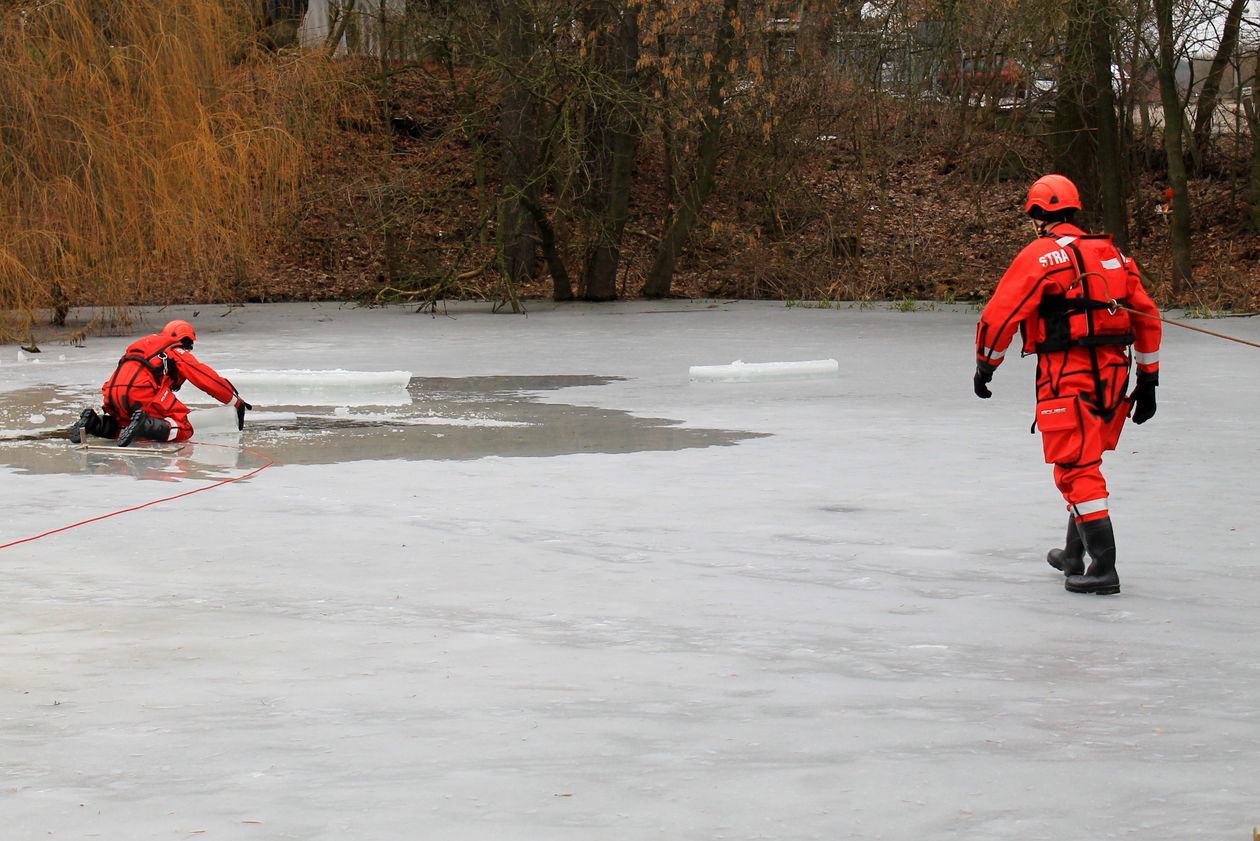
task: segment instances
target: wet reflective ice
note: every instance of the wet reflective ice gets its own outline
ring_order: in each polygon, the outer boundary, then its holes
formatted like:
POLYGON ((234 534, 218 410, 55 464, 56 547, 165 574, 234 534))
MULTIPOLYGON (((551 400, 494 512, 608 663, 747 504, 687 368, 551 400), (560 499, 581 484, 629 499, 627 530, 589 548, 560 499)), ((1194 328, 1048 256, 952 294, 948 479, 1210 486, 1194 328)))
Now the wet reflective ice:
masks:
MULTIPOLYGON (((65 442, 65 431, 85 406, 97 405, 97 395, 46 384, 7 393, 0 408, 0 429, 12 430, 0 440, 0 464, 35 473, 125 473, 146 479, 216 478, 222 469, 258 464, 260 459, 234 444, 265 450, 269 457, 283 463, 325 464, 363 459, 471 459, 492 456, 546 457, 583 452, 630 452, 730 445, 760 433, 683 427, 678 420, 638 417, 621 410, 538 401, 533 395, 538 392, 607 384, 620 378, 574 375, 516 377, 410 378, 405 387, 377 402, 353 392, 353 406, 345 405, 345 391, 302 388, 299 402, 259 404, 247 417, 249 432, 240 436, 217 415, 203 426, 199 419, 221 410, 193 409, 194 438, 175 455, 162 459, 155 456, 74 450, 65 442), (11 431, 34 418, 41 427, 23 434, 11 431), (334 401, 321 406, 316 400, 334 401)), ((284 401, 287 390, 273 384, 262 396, 284 401)), ((91 443, 110 445, 110 441, 95 438, 91 443)), ((242 389, 250 378, 237 376, 242 389)))
MULTIPOLYGON (((0 462, 0 545, 246 473, 260 462, 235 443, 277 460, 252 478, 1 549, 0 740, 6 837, 591 841, 677 839, 1246 840, 1260 821, 1260 569, 1257 565, 1255 389, 1247 389, 1253 357, 1205 335, 1168 331, 1158 414, 1107 457, 1123 591, 1117 598, 1068 595, 1044 553, 1062 539, 1063 510, 1029 427, 1032 361, 1010 359, 984 402, 971 395, 974 310, 791 309, 774 303, 676 302, 533 308, 528 317, 495 316, 470 303, 443 317, 309 304, 202 310, 197 354, 220 369, 411 372, 405 395, 313 403, 269 394, 240 435, 220 422, 200 428, 207 445, 165 462, 85 457, 57 439, 98 388, 120 340, 95 339, 27 360, 0 346, 0 438, 0 462), (690 367, 837 359, 839 378, 787 382, 689 383, 690 367)), ((1260 325, 1236 318, 1227 331, 1260 339, 1260 325)), ((149 321, 192 315, 169 307, 149 321)))

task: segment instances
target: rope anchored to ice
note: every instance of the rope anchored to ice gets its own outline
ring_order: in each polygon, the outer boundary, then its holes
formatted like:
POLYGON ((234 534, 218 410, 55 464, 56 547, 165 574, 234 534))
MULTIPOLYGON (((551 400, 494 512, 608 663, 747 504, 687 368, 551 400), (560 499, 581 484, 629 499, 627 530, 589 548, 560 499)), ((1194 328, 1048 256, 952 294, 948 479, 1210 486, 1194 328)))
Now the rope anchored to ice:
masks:
POLYGON ((148 501, 142 504, 118 510, 54 529, 29 537, 1 544, 0 550, 30 542, 55 534, 123 514, 140 510, 159 503, 171 501, 250 478, 276 463, 271 457, 247 447, 194 441, 188 441, 187 443, 202 446, 233 448, 259 457, 265 460, 264 464, 251 470, 243 475, 221 480, 192 490, 148 501))

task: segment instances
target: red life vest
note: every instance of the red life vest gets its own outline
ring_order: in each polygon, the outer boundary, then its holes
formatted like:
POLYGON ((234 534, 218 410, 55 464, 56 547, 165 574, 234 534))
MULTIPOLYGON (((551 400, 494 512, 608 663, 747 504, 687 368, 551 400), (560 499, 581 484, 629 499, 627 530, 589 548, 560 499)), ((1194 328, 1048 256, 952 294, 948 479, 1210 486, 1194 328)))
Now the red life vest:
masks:
POLYGON ((119 360, 115 370, 103 387, 104 406, 109 414, 120 419, 129 418, 133 412, 151 402, 164 387, 177 390, 184 380, 174 361, 167 352, 182 342, 163 335, 155 334, 143 338, 130 345, 119 360))
POLYGON ((131 345, 119 360, 116 372, 121 371, 127 363, 136 363, 148 370, 155 384, 162 384, 164 379, 169 379, 173 384, 177 382, 182 383, 175 361, 166 352, 172 347, 182 344, 182 340, 173 340, 163 335, 155 335, 139 340, 131 345))
POLYGON ((1061 236, 1056 241, 1074 268, 1075 278, 1061 291, 1044 293, 1038 308, 1038 318, 1025 323, 1035 334, 1025 336, 1025 350, 1036 353, 1059 352, 1075 347, 1130 346, 1136 341, 1130 314, 1120 307, 1129 306, 1126 296, 1131 280, 1128 259, 1113 245, 1110 235, 1061 236))

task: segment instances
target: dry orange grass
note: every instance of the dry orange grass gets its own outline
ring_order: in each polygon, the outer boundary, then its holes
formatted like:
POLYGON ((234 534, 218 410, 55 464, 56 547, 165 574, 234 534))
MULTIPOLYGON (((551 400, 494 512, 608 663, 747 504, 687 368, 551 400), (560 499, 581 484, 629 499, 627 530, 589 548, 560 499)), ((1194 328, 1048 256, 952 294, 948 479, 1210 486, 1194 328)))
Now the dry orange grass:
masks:
POLYGON ((0 13, 0 313, 0 340, 25 337, 40 310, 51 311, 55 322, 71 307, 93 305, 117 310, 134 304, 230 298, 234 285, 250 278, 261 247, 292 199, 303 162, 303 134, 328 123, 320 114, 337 107, 335 87, 324 80, 320 57, 260 55, 253 48, 255 29, 250 6, 240 0, 192 2, 185 0, 54 0, 0 13))

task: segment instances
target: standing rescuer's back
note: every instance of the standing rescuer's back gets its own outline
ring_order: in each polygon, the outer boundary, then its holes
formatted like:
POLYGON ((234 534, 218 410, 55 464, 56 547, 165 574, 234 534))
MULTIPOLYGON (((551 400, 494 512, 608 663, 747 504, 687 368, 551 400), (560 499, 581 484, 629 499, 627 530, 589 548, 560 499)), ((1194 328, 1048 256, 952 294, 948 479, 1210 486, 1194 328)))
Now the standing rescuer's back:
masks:
POLYGON ((1107 486, 1101 470, 1104 452, 1115 449, 1127 417, 1141 425, 1155 414, 1162 329, 1157 307, 1144 288, 1137 266, 1115 246, 1109 235, 1088 234, 1072 221, 1082 205, 1075 185, 1063 175, 1051 174, 1038 179, 1030 188, 1024 210, 1035 222, 1040 235, 1020 252, 1002 276, 977 326, 974 392, 982 399, 992 397, 988 387, 1018 329, 1023 338, 1023 354, 1036 354, 1036 426, 1042 438, 1045 461, 1053 466, 1054 481, 1067 503, 1069 515, 1065 548, 1050 550, 1046 560, 1064 573, 1067 591, 1115 595, 1120 589, 1107 486), (1136 385, 1129 394, 1130 372, 1136 362, 1136 385), (1150 317, 1133 319, 1128 309, 1150 317), (1091 561, 1087 571, 1084 560, 1087 553, 1091 561))

